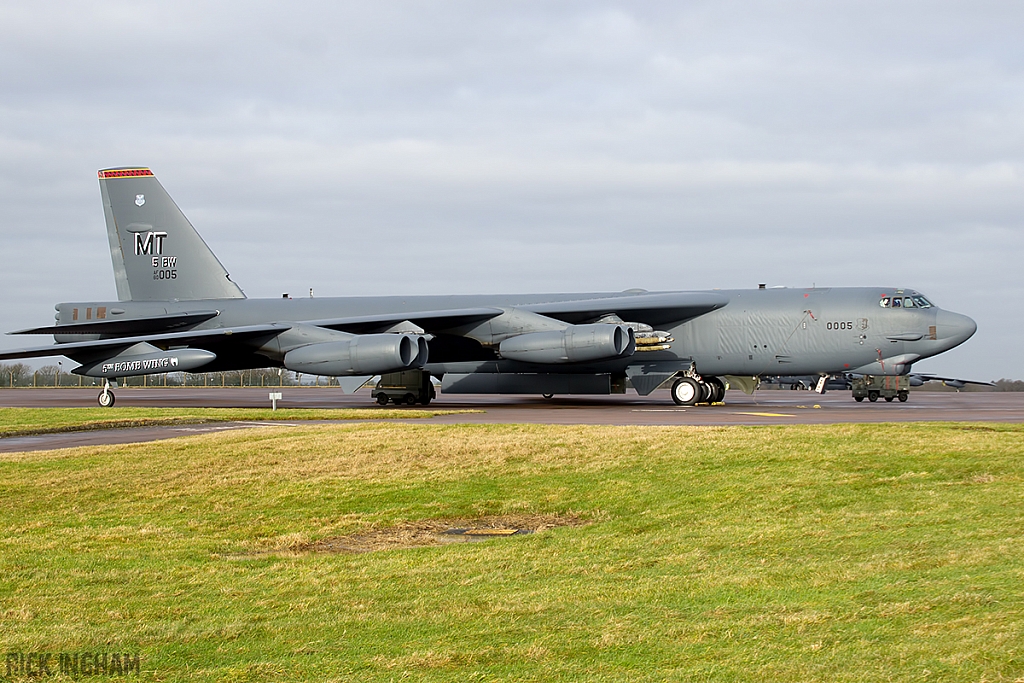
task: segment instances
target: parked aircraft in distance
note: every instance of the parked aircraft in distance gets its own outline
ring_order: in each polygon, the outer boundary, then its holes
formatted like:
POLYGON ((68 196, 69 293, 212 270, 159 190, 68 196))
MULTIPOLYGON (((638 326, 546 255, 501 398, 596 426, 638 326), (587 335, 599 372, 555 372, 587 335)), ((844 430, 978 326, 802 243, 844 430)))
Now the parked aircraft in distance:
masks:
MULTIPOLYGON (((946 377, 925 373, 909 373, 908 378, 910 387, 919 387, 929 382, 935 381, 952 388, 959 390, 969 384, 994 387, 995 383, 946 377)), ((794 376, 767 376, 760 381, 766 384, 775 384, 792 390, 807 389, 816 389, 820 380, 820 375, 796 375, 794 376)), ((839 375, 828 376, 823 387, 826 390, 838 390, 851 388, 852 381, 857 375, 847 373, 839 375)))
MULTIPOLYGON (((761 384, 776 385, 793 390, 816 389, 820 381, 820 375, 809 375, 779 376, 761 377, 761 384)), ((826 390, 836 390, 849 389, 851 385, 849 374, 829 375, 821 389, 826 390)))
POLYGON ((938 376, 933 374, 923 373, 912 373, 909 377, 911 387, 918 387, 933 381, 939 382, 945 386, 957 389, 958 391, 968 385, 996 387, 995 383, 938 376))
POLYGON ((977 329, 971 318, 939 308, 917 290, 893 287, 728 290, 554 294, 248 299, 147 167, 103 169, 98 173, 118 300, 58 303, 56 324, 13 333, 54 335, 55 345, 0 352, 0 360, 61 355, 81 364, 72 372, 106 380, 98 402, 106 407, 114 403, 109 381, 131 376, 178 371, 208 372, 279 366, 298 372, 339 377, 343 387, 354 389, 376 374, 383 377, 374 393, 379 402, 428 403, 434 394, 430 376, 439 378, 444 393, 623 394, 629 385, 644 397, 668 382, 674 402, 685 405, 722 400, 727 376, 737 385, 762 375, 907 374, 915 361, 942 353, 966 341, 977 329))

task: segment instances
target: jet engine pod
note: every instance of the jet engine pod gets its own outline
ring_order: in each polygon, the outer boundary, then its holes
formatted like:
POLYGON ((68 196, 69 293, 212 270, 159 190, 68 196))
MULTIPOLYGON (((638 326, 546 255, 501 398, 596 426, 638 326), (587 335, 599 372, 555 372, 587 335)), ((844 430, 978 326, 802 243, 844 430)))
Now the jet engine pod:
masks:
POLYGON ((368 335, 358 335, 346 340, 310 344, 290 351, 284 356, 284 366, 290 370, 303 373, 336 376, 373 375, 403 370, 420 364, 420 356, 426 357, 425 349, 421 350, 417 336, 402 334, 372 334, 368 335))
POLYGON ((208 364, 216 358, 216 354, 207 350, 189 348, 163 351, 148 344, 139 344, 113 357, 85 364, 71 371, 75 374, 101 378, 118 378, 151 374, 194 370, 208 364), (151 349, 151 352, 139 352, 151 349))
POLYGON ((509 338, 500 343, 499 352, 503 358, 528 362, 549 364, 594 361, 633 355, 636 348, 632 330, 625 325, 599 324, 570 325, 565 330, 529 333, 509 338))
POLYGON ((428 362, 429 356, 429 346, 426 338, 422 336, 415 336, 415 340, 417 344, 417 355, 412 364, 415 367, 423 367, 428 362))

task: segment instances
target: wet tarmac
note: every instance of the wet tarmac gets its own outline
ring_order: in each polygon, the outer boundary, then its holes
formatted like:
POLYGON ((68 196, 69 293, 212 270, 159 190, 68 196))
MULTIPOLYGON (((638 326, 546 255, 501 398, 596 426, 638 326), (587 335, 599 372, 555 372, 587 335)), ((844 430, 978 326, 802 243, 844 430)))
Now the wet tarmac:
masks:
MULTIPOLYGON (((1024 422, 1024 393, 980 393, 912 392, 909 402, 855 402, 846 390, 819 395, 811 391, 761 390, 750 396, 737 391, 729 391, 724 405, 685 407, 676 406, 665 389, 645 398, 637 395, 562 397, 546 400, 539 396, 439 395, 430 408, 484 411, 412 420, 417 423, 447 424, 470 423, 598 424, 607 425, 751 425, 865 423, 924 421, 1024 422)), ((76 446, 141 442, 233 429, 308 424, 303 422, 238 422, 77 432, 0 439, 0 452, 46 450, 76 446)), ((270 407, 269 388, 123 388, 116 390, 116 406, 110 410, 113 416, 119 407, 219 407, 252 408, 270 407)), ((335 387, 283 387, 279 408, 377 408, 366 388, 348 396, 335 387)), ((97 389, 62 388, 58 389, 0 389, 0 406, 35 407, 96 407, 97 389)))

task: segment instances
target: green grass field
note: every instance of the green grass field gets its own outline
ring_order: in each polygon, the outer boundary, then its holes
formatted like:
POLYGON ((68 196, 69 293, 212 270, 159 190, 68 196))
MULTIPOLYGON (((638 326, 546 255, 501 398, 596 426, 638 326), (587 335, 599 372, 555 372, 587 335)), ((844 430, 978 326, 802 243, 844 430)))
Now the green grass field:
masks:
POLYGON ((1024 681, 1024 427, 1016 425, 898 425, 644 428, 395 424, 366 423, 234 431, 146 444, 0 455, 0 646, 6 652, 137 651, 141 656, 142 679, 164 681, 330 680, 523 681, 1024 681), (404 548, 403 529, 498 519, 577 520, 573 526, 473 543, 404 548), (320 552, 377 533, 397 547, 373 552, 320 552))
POLYGON ((0 437, 18 436, 72 431, 231 421, 357 420, 380 419, 409 419, 476 411, 461 411, 399 408, 394 409, 376 408, 344 409, 277 409, 188 408, 23 408, 0 407, 0 437))

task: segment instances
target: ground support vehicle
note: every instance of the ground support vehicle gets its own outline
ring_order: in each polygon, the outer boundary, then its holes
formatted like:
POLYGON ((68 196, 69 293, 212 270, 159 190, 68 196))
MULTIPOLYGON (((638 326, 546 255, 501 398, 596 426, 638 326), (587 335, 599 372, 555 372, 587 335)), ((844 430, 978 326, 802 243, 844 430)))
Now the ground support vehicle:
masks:
POLYGON ((422 370, 409 370, 400 372, 383 374, 371 393, 371 397, 375 399, 379 405, 386 405, 390 401, 396 404, 414 405, 418 403, 428 405, 436 396, 436 392, 430 378, 430 373, 422 370))
POLYGON ((866 398, 872 402, 876 402, 880 397, 889 403, 896 399, 905 403, 909 398, 910 380, 909 376, 876 376, 866 375, 852 380, 852 394, 855 401, 861 402, 866 398))

